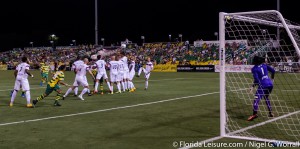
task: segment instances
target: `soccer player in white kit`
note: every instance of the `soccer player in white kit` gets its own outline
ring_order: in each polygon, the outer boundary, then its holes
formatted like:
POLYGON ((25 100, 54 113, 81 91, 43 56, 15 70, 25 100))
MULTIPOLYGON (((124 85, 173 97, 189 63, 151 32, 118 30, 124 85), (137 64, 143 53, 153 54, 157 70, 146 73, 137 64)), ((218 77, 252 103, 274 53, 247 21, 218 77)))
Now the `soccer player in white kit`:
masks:
POLYGON ((31 99, 30 92, 30 88, 28 80, 28 75, 32 77, 33 79, 33 75, 30 73, 28 71, 30 67, 30 66, 27 62, 27 57, 22 57, 22 63, 17 66, 15 72, 14 70, 14 75, 16 79, 15 82, 14 90, 13 92, 9 106, 12 107, 13 105, 14 100, 18 91, 20 90, 20 86, 22 86, 22 89, 26 92, 25 96, 26 96, 27 103, 27 107, 30 108, 34 107, 33 106, 30 101, 31 99))
MULTIPOLYGON (((110 88, 110 83, 109 83, 105 67, 106 66, 106 62, 103 60, 101 60, 101 55, 99 55, 97 56, 98 60, 96 63, 95 61, 94 68, 97 68, 98 74, 97 72, 95 87, 94 92, 97 93, 98 91, 99 80, 102 78, 104 79, 107 84, 107 85, 110 91, 111 86, 110 88)), ((103 94, 102 92, 101 94, 103 94)))
POLYGON ((121 86, 122 85, 123 92, 125 92, 127 88, 125 86, 125 80, 124 82, 125 78, 125 68, 123 60, 122 62, 122 58, 120 55, 118 58, 119 65, 119 69, 118 72, 119 72, 117 81, 120 82, 121 86))
POLYGON ((84 88, 81 93, 78 97, 82 100, 84 100, 83 97, 83 96, 87 91, 88 93, 89 88, 89 85, 86 78, 86 72, 88 71, 90 75, 91 75, 94 80, 95 80, 95 78, 91 71, 92 68, 87 65, 89 61, 86 57, 84 60, 84 64, 79 65, 77 69, 76 67, 77 74, 76 72, 76 79, 73 85, 73 87, 76 86, 80 85, 79 84, 83 86, 84 88))
POLYGON ((153 63, 151 61, 150 57, 147 58, 146 66, 145 68, 141 67, 138 73, 138 75, 139 77, 142 71, 143 71, 145 76, 145 90, 149 89, 148 88, 148 82, 150 75, 150 74, 153 69, 153 63))
POLYGON ((136 89, 132 81, 135 75, 135 58, 133 55, 130 59, 129 70, 129 78, 128 82, 130 90, 130 92, 134 92, 136 89))
POLYGON ((124 68, 123 80, 122 81, 124 84, 125 91, 126 89, 128 92, 130 87, 128 82, 129 80, 129 74, 128 59, 126 55, 125 57, 125 53, 123 50, 121 53, 121 59, 119 59, 123 62, 124 68))
POLYGON ((117 83, 118 93, 122 93, 121 92, 120 82, 118 81, 119 67, 119 62, 117 61, 116 60, 115 56, 111 56, 111 61, 109 62, 110 74, 110 79, 111 85, 110 83, 111 89, 110 87, 111 93, 109 94, 113 94, 113 86, 114 82, 116 85, 117 83))

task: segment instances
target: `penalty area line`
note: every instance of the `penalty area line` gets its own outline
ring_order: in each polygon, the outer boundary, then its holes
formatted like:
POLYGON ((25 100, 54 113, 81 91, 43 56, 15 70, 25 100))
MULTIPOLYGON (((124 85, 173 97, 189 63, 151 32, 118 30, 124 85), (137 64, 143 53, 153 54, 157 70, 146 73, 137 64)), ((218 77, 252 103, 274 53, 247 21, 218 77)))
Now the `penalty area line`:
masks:
POLYGON ((25 123, 41 121, 46 120, 62 118, 69 117, 77 116, 81 115, 85 115, 90 114, 103 112, 116 110, 132 108, 142 106, 151 105, 155 104, 162 103, 179 100, 181 99, 185 99, 198 97, 210 95, 217 94, 220 92, 212 92, 210 93, 206 93, 197 95, 181 97, 169 99, 157 101, 144 103, 137 104, 133 105, 123 106, 113 108, 103 109, 93 111, 77 113, 64 115, 48 117, 43 118, 35 119, 20 121, 4 123, 0 124, 0 126, 5 126, 9 125, 25 123))

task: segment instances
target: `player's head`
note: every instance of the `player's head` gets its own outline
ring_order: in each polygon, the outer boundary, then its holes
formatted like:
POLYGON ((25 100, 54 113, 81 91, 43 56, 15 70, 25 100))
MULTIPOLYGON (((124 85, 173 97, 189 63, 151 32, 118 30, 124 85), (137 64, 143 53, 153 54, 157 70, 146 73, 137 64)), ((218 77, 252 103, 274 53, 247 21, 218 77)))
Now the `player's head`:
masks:
POLYGON ((66 67, 65 65, 61 65, 58 69, 59 71, 63 71, 67 68, 66 67))
POLYGON ((136 60, 135 56, 132 56, 130 57, 131 61, 135 61, 136 60))
POLYGON ((101 59, 101 55, 98 55, 97 58, 99 61, 101 59))
POLYGON ((89 59, 88 58, 84 58, 83 60, 86 65, 89 61, 89 59))
POLYGON ((111 57, 111 61, 114 61, 115 60, 115 56, 113 54, 111 57))
POLYGON ((265 61, 266 60, 262 57, 256 56, 255 55, 252 61, 252 64, 255 65, 260 65, 264 63, 265 61))
POLYGON ((22 57, 22 62, 27 62, 27 57, 22 57))
POLYGON ((120 52, 121 56, 125 56, 126 54, 126 52, 124 51, 122 51, 120 52))
POLYGON ((150 62, 151 60, 151 58, 149 57, 147 57, 147 61, 150 62))

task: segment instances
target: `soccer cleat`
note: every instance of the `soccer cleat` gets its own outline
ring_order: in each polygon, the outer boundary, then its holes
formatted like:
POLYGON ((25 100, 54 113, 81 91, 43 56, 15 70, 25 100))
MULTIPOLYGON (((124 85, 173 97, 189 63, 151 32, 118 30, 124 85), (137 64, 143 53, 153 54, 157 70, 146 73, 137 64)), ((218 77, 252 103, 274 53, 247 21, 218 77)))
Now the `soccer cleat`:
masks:
POLYGON ((35 106, 37 104, 38 100, 36 99, 32 101, 33 106, 35 106))
POLYGON ((13 103, 11 101, 9 105, 11 107, 13 107, 13 103))
POLYGON ((132 89, 128 92, 134 92, 136 90, 132 89))
POLYGON ((65 100, 65 96, 64 97, 63 95, 62 100, 65 100))
POLYGON ((84 99, 81 94, 80 96, 79 94, 78 98, 81 98, 79 99, 84 100, 84 99))
POLYGON ((268 116, 270 117, 274 117, 274 115, 271 111, 268 116))
POLYGON ((251 115, 248 119, 248 121, 251 121, 258 117, 256 114, 255 115, 251 115))
POLYGON ((147 90, 147 88, 143 89, 146 90, 147 90))
POLYGON ((92 96, 92 94, 90 93, 88 93, 88 96, 92 96))
POLYGON ((136 77, 141 77, 138 75, 136 75, 136 77))
POLYGON ((33 105, 31 104, 27 104, 27 108, 33 108, 33 105))
POLYGON ((76 93, 75 95, 74 93, 74 97, 77 97, 76 93))
POLYGON ((136 89, 134 86, 133 90, 135 91, 136 89))
POLYGON ((116 91, 118 92, 114 92, 117 94, 123 93, 120 91, 116 91))
POLYGON ((114 94, 113 91, 111 91, 107 94, 114 94))
POLYGON ((98 93, 98 91, 96 90, 92 92, 94 92, 94 94, 98 93))
POLYGON ((55 106, 61 106, 58 101, 59 100, 55 100, 54 105, 55 106))

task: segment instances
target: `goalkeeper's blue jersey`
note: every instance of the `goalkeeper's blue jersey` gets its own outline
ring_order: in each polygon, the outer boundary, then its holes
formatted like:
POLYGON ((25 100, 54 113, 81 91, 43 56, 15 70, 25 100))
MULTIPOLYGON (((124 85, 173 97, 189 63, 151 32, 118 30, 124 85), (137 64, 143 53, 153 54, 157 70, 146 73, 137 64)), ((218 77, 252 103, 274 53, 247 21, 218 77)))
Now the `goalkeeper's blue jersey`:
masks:
POLYGON ((269 70, 273 75, 275 72, 275 70, 271 67, 265 64, 260 64, 262 65, 256 65, 252 68, 251 72, 252 71, 253 76, 254 80, 254 84, 259 84, 259 86, 264 88, 268 87, 273 86, 273 82, 272 81, 268 75, 269 70))

